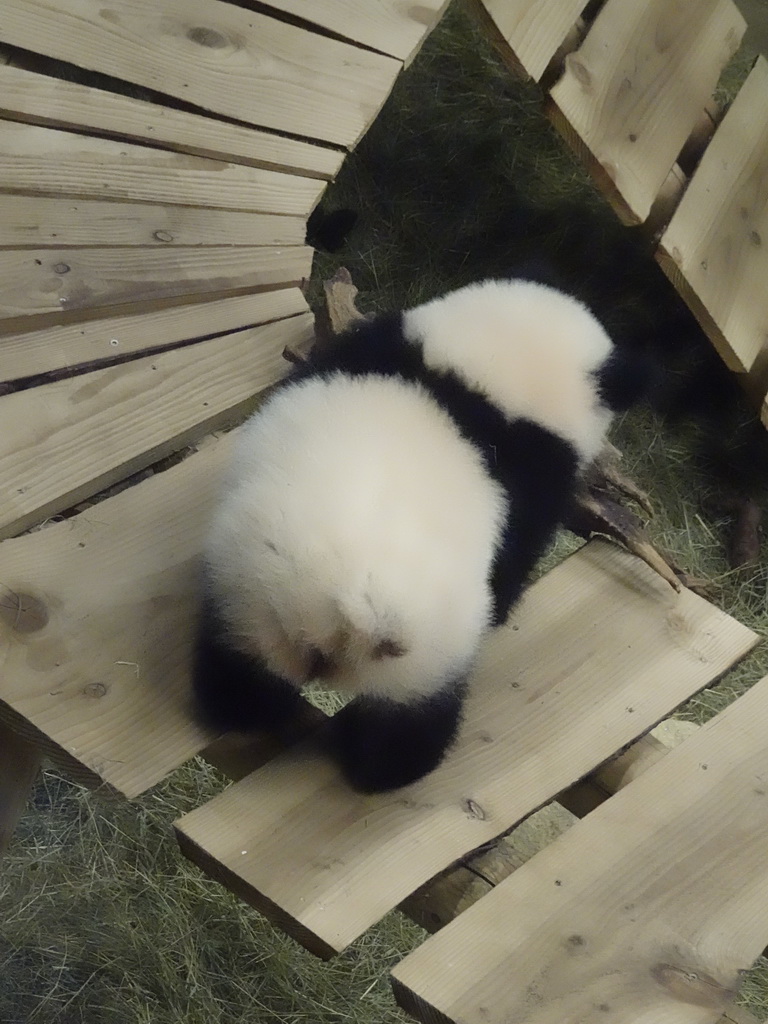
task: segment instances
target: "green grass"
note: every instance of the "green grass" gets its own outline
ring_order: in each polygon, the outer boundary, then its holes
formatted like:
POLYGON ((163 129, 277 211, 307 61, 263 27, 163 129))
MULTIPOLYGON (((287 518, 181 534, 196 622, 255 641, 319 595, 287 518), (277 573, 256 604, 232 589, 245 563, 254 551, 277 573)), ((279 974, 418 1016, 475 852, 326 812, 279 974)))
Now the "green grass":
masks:
MULTIPOLYGON (((218 793, 224 781, 214 770, 195 759, 135 803, 108 802, 47 771, 4 864, 0 890, 0 1021, 9 1024, 225 1024, 238 1021, 290 1024, 388 1024, 406 1019, 393 1005, 387 982, 388 969, 424 938, 421 931, 395 912, 330 964, 316 960, 180 857, 169 827, 173 819, 218 793)), ((572 204, 591 218, 593 244, 616 236, 616 220, 541 114, 537 89, 513 81, 462 9, 454 9, 400 81, 380 118, 327 195, 328 208, 351 206, 361 214, 347 246, 338 254, 318 256, 310 294, 317 301, 321 282, 342 263, 350 268, 365 310, 411 303, 505 266, 521 255, 530 230, 549 233, 548 244, 570 245, 571 237, 548 212, 557 201, 572 204)), ((698 459, 695 435, 644 412, 624 418, 613 439, 625 453, 625 469, 650 491, 657 511, 649 530, 690 573, 710 582, 715 603, 755 629, 765 629, 768 581, 765 562, 752 570, 729 571, 724 550, 726 520, 711 503, 712 484, 698 459)), ((704 722, 768 671, 768 645, 762 645, 721 683, 689 703, 680 714, 704 722)), ((759 1017, 768 1017, 768 967, 762 962, 747 978, 743 995, 759 1017)), ((642 315, 643 290, 616 296, 620 315, 642 315)), ((574 538, 562 534, 542 567, 548 568, 576 546, 574 538)), ((736 61, 725 86, 732 91, 747 65, 736 61)))

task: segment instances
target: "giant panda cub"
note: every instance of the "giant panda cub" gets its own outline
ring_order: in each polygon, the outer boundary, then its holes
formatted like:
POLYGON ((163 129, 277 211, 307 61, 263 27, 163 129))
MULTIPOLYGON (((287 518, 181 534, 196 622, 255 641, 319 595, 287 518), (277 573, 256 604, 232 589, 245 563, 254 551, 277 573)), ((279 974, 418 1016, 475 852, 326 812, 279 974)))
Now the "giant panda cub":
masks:
POLYGON ((277 388, 243 428, 205 549, 205 594, 200 625, 195 690, 202 718, 219 729, 281 731, 299 710, 301 688, 315 679, 354 698, 329 726, 328 744, 350 784, 363 791, 383 791, 415 782, 438 765, 457 734, 468 679, 486 630, 504 621, 534 565, 551 540, 573 494, 579 471, 597 455, 614 412, 627 408, 639 395, 642 382, 591 313, 578 300, 550 287, 524 280, 489 280, 457 290, 411 310, 360 323, 277 388))

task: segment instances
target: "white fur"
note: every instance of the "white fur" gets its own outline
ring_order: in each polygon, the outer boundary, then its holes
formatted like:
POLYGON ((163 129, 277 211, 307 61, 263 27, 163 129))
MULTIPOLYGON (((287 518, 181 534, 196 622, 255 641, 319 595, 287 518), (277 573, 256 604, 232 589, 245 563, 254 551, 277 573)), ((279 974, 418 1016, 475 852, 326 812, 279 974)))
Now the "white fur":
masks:
POLYGON ((422 387, 397 379, 380 377, 351 378, 340 374, 328 379, 314 378, 277 392, 244 427, 235 452, 230 487, 214 521, 209 547, 212 584, 237 647, 264 656, 272 670, 299 686, 307 682, 311 646, 336 660, 338 669, 325 681, 333 687, 402 699, 430 693, 470 665, 492 609, 488 573, 506 511, 506 496, 488 475, 477 450, 460 436, 454 422, 422 387), (371 658, 371 651, 382 638, 393 641, 406 652, 400 657, 371 658))
POLYGON ((613 346, 603 327, 578 300, 544 285, 521 280, 501 281, 489 280, 451 292, 404 314, 404 330, 407 338, 422 345, 426 364, 436 369, 452 369, 464 382, 484 393, 511 418, 526 417, 571 442, 584 463, 590 461, 600 450, 612 413, 599 403, 594 379, 589 376, 605 362, 613 346))

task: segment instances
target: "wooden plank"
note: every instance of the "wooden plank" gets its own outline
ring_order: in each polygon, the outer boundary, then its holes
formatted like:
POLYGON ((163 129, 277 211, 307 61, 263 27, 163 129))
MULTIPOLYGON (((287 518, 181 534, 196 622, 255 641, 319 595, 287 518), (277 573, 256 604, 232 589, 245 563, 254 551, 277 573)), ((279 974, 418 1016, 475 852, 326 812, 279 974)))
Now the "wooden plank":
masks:
POLYGON ((221 162, 113 140, 88 136, 10 121, 0 121, 0 190, 164 203, 290 214, 307 217, 320 195, 325 184, 317 180, 265 169, 221 162))
POLYGON ((720 124, 694 175, 685 194, 660 243, 658 261, 698 317, 727 366, 741 373, 752 368, 768 335, 768 296, 764 285, 768 275, 768 61, 761 57, 720 124))
POLYGON ((620 1024, 654 1022, 674 1024, 711 1024, 728 1009, 743 974, 763 950, 768 934, 768 745, 768 682, 767 678, 638 779, 541 852, 486 897, 409 956, 393 971, 397 1000, 420 1021, 474 1024, 519 1021, 529 1024, 620 1024))
POLYGON ((437 872, 504 831, 613 754, 718 675, 754 644, 756 635, 688 591, 677 594, 645 565, 613 545, 594 542, 533 585, 509 624, 492 635, 483 650, 459 743, 443 765, 420 783, 398 793, 369 798, 352 792, 324 756, 309 745, 276 759, 180 820, 176 827, 184 852, 321 956, 340 950, 437 872))
POLYGON ((417 4, 406 4, 385 0, 362 4, 355 0, 313 0, 312 5, 303 0, 267 0, 268 7, 290 14, 335 33, 343 38, 397 58, 406 62, 439 21, 450 0, 422 0, 417 4))
POLYGON ((607 0, 578 51, 566 57, 564 75, 551 91, 551 116, 570 143, 577 148, 629 221, 645 221, 657 196, 717 84, 720 72, 737 48, 745 29, 745 21, 731 0, 652 0, 630 5, 623 0, 607 0))
POLYGON ((175 466, 66 521, 0 544, 0 576, 7 599, 0 604, 4 664, 0 682, 0 717, 23 718, 46 744, 78 762, 84 774, 131 798, 156 783, 213 738, 192 722, 188 705, 188 671, 197 579, 197 560, 215 495, 227 464, 232 435, 227 435, 175 466))
POLYGON ((279 378, 288 367, 282 355, 285 345, 301 345, 312 332, 313 317, 306 314, 129 362, 0 398, 0 537, 18 533, 161 458, 217 426, 235 420, 253 401, 253 396, 279 378))
POLYGON ((3 0, 2 41, 142 85, 247 123, 348 146, 354 145, 375 117, 394 84, 401 62, 219 0, 165 0, 161 6, 153 0, 122 0, 115 8, 105 8, 101 0, 3 0))
POLYGON ((504 43, 511 49, 514 61, 526 73, 538 81, 541 77, 558 49, 587 5, 588 0, 476 0, 476 5, 486 11, 504 43))
POLYGON ((31 789, 38 774, 41 757, 39 749, 0 722, 0 855, 8 848, 17 822, 24 810, 31 789))
POLYGON ((54 249, 0 251, 0 320, 8 319, 7 334, 24 326, 20 321, 37 315, 170 298, 296 283, 308 278, 311 270, 312 249, 296 246, 281 248, 264 246, 229 248, 178 248, 74 249, 64 253, 54 249))
POLYGON ((341 151, 320 145, 287 138, 249 127, 223 122, 217 119, 62 80, 11 66, 3 66, 0 61, 0 116, 55 127, 75 129, 148 142, 181 152, 227 162, 249 164, 329 180, 338 172, 343 155, 341 151))
POLYGON ((168 205, 57 198, 0 193, 0 247, 103 246, 141 245, 162 248, 169 246, 260 245, 298 245, 304 242, 306 230, 304 217, 168 205))
POLYGON ((0 337, 0 383, 135 353, 192 339, 230 332, 242 327, 254 326, 308 311, 307 303, 298 288, 287 288, 154 311, 48 328, 0 337))

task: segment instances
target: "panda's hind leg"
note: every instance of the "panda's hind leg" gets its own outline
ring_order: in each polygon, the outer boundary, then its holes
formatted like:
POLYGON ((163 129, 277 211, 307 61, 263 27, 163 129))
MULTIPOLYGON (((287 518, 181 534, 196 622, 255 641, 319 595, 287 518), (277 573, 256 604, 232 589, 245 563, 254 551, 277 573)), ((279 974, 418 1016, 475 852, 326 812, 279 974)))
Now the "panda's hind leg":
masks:
POLYGON ((221 731, 250 732, 260 730, 277 733, 287 729, 301 717, 305 703, 296 687, 271 672, 261 660, 247 655, 233 648, 227 641, 213 601, 206 597, 203 602, 196 638, 192 669, 192 681, 196 716, 206 725, 221 731))
POLYGON ((463 678, 449 684, 435 694, 406 703, 370 696, 357 697, 331 720, 328 733, 328 746, 346 778, 355 789, 366 793, 382 792, 406 786, 424 777, 439 765, 455 739, 460 725, 467 683, 463 678))

